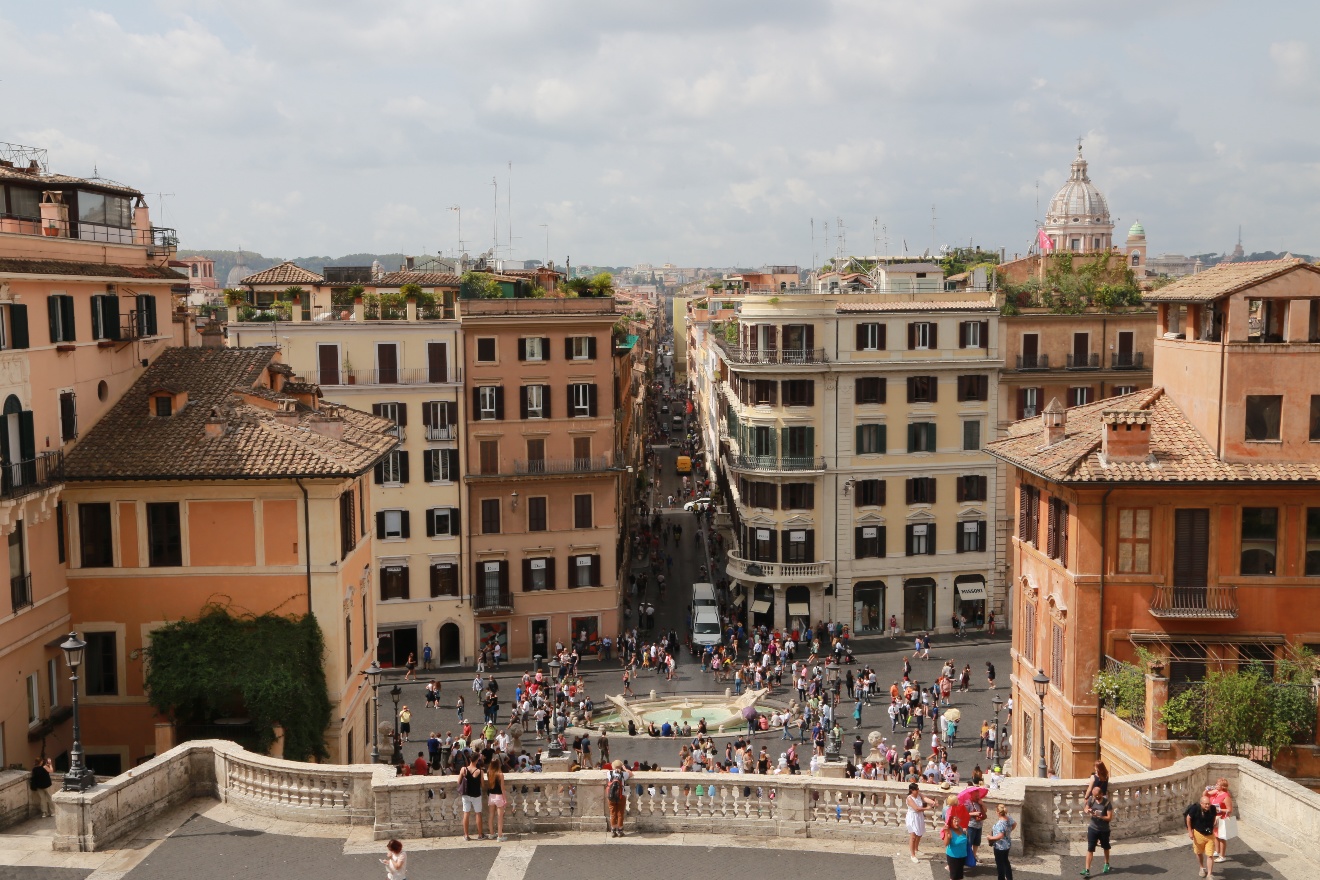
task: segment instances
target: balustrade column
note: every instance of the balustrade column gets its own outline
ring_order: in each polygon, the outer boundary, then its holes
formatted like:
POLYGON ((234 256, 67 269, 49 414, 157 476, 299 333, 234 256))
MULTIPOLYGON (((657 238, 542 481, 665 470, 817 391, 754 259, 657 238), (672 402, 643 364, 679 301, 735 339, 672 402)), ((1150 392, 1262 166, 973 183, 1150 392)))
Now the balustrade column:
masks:
POLYGON ((1153 741, 1162 741, 1168 739, 1167 727, 1162 719, 1161 711, 1168 699, 1168 679, 1157 673, 1162 672, 1162 667, 1152 667, 1151 671, 1145 675, 1145 714, 1147 736, 1153 741))

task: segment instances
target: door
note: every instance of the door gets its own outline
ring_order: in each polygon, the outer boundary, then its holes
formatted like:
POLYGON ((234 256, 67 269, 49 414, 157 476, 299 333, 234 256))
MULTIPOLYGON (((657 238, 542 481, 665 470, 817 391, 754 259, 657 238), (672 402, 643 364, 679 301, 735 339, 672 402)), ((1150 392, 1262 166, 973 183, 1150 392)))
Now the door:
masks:
POLYGON ((550 630, 548 619, 533 619, 531 623, 531 652, 534 658, 538 656, 544 659, 548 657, 548 649, 550 630))
POLYGON ((447 343, 428 343, 428 381, 432 383, 443 383, 448 381, 447 372, 447 343))
POLYGON ((1131 331, 1120 331, 1118 334, 1118 366, 1131 366, 1133 359, 1134 333, 1131 331))
POLYGON ((381 384, 398 384, 398 349, 396 344, 389 343, 377 345, 377 382, 381 384))
POLYGON ((339 368, 339 354, 337 345, 329 344, 320 344, 318 348, 318 385, 340 385, 339 368))
POLYGON ((1038 334, 1024 334, 1022 338, 1022 366, 1028 368, 1035 368, 1038 356, 1038 345, 1039 339, 1038 334))
POLYGON ((460 630, 457 624, 450 622, 442 625, 439 630, 438 637, 438 664, 442 666, 459 664, 461 660, 460 630))
POLYGON ((1073 361, 1075 366, 1082 367, 1089 365, 1089 333, 1081 332, 1073 334, 1073 361))
POLYGON ((920 578, 907 581, 904 585, 904 629, 909 632, 930 630, 934 628, 934 614, 935 582, 928 578, 920 578))
POLYGON ((854 584, 853 599, 853 632, 858 633, 884 632, 886 618, 884 604, 884 583, 880 581, 865 581, 854 584))

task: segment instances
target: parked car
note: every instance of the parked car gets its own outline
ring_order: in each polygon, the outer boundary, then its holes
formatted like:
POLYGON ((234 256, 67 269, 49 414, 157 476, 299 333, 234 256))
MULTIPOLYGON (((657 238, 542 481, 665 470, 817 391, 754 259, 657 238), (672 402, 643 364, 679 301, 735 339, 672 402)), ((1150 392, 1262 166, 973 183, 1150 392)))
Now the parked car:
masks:
POLYGON ((708 509, 711 505, 711 499, 708 497, 703 497, 684 503, 684 510, 690 512, 702 512, 708 509))

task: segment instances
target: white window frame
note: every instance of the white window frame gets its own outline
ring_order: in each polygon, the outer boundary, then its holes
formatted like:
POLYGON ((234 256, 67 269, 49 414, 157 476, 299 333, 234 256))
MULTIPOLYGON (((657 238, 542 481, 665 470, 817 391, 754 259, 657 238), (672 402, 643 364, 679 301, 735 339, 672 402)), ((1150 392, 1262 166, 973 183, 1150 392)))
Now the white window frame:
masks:
POLYGON ((574 573, 574 587, 591 587, 591 554, 572 556, 574 561, 572 566, 574 573))
POLYGON ((961 520, 959 524, 959 530, 958 543, 963 552, 985 552, 986 547, 982 540, 985 528, 985 520, 961 520))
POLYGON ((533 418, 537 419, 544 418, 544 407, 543 402, 544 386, 538 385, 529 385, 524 387, 524 392, 526 396, 526 407, 529 420, 533 418))
POLYGON ((59 690, 59 661, 56 659, 49 659, 47 663, 47 691, 48 701, 52 711, 60 705, 59 690))
POLYGON ((539 592, 548 590, 548 571, 549 559, 544 557, 538 557, 529 559, 530 564, 529 568, 532 574, 531 581, 529 585, 529 591, 539 592))
POLYGON ((1094 402, 1090 399, 1091 389, 1089 386, 1079 386, 1069 389, 1075 406, 1085 405, 1094 402))
POLYGON ((496 419, 497 411, 496 404, 497 390, 497 386, 479 386, 479 405, 480 420, 492 420, 496 419))
POLYGON ((572 349, 573 353, 572 360, 590 360, 590 341, 591 337, 583 336, 575 336, 570 338, 572 339, 572 349))
POLYGON ((930 334, 931 322, 914 322, 913 346, 915 350, 930 350, 930 334))
POLYGON ((1121 386, 1115 386, 1113 390, 1113 396, 1120 396, 1133 393, 1137 390, 1135 385, 1125 385, 1121 386))
POLYGON ((910 555, 928 555, 929 551, 929 532, 926 524, 914 524, 912 531, 912 541, 910 551, 910 555))
POLYGON ((980 338, 981 332, 981 322, 977 321, 965 322, 967 327, 965 334, 966 347, 971 348, 982 348, 982 343, 980 338))
POLYGON ((382 475, 382 484, 389 485, 402 485, 401 453, 397 450, 389 452, 381 461, 382 475))
POLYGON ((1039 396, 1035 387, 1024 387, 1023 408, 1023 418, 1029 418, 1034 417, 1040 414, 1041 409, 1039 400, 1039 396))
POLYGON ((449 450, 441 449, 427 449, 424 454, 430 457, 433 463, 430 468, 435 479, 431 482, 435 484, 456 482, 456 474, 448 473, 450 457, 445 453, 449 450))
POLYGON ((527 337, 524 343, 526 360, 540 362, 546 360, 543 344, 543 337, 527 337))
POLYGON ((861 351, 879 351, 880 323, 867 322, 860 325, 864 328, 865 340, 861 351))
POLYGON ((590 417, 590 383, 575 383, 570 386, 571 403, 574 417, 590 417))
POLYGON ((382 540, 403 540, 402 529, 403 513, 402 509, 386 509, 381 511, 383 518, 383 527, 382 534, 377 537, 382 540), (392 518, 394 522, 392 530, 391 525, 392 518))
POLYGON ((26 677, 26 685, 28 709, 28 727, 33 727, 41 722, 41 711, 39 677, 39 673, 34 672, 26 677))
POLYGON ((428 509, 427 515, 431 519, 431 529, 434 538, 454 537, 452 529, 453 523, 453 512, 454 508, 444 507, 428 509), (443 516, 445 527, 443 532, 438 528, 439 518, 443 516))

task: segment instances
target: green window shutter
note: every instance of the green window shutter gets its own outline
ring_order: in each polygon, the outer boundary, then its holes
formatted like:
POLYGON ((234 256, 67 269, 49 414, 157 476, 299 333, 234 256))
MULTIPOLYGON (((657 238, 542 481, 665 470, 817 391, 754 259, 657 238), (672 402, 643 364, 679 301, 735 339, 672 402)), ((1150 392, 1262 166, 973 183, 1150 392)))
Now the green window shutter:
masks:
POLYGON ((883 454, 887 452, 887 426, 881 423, 877 428, 877 451, 883 454))
POLYGON ((790 442, 790 428, 784 427, 780 429, 781 439, 781 447, 785 456, 789 456, 791 447, 790 442))
POLYGON ((48 314, 49 340, 52 345, 62 341, 59 328, 60 312, 58 296, 54 295, 47 296, 48 314))
POLYGON ((855 429, 855 453, 861 453, 863 448, 864 436, 864 426, 858 425, 855 429))
POLYGON ((14 349, 29 349, 29 339, 27 305, 17 303, 10 306, 10 317, 12 344, 14 349))
POLYGON ((926 447, 925 452, 936 452, 936 423, 928 423, 925 432, 926 447))
POLYGON ((814 427, 809 426, 805 430, 805 453, 807 457, 814 458, 814 452, 815 448, 814 443, 814 427))
POLYGON ((915 452, 919 450, 918 439, 919 441, 917 423, 909 423, 908 428, 908 442, 907 446, 908 452, 915 452))

